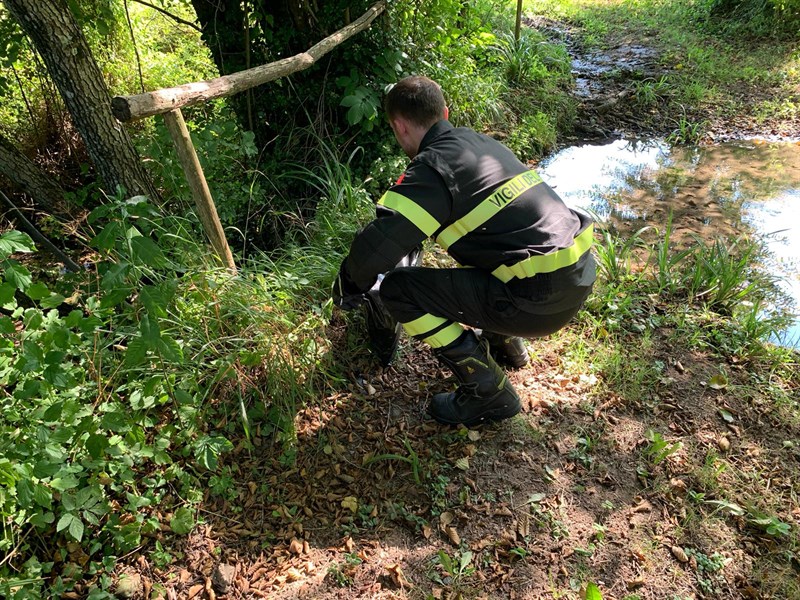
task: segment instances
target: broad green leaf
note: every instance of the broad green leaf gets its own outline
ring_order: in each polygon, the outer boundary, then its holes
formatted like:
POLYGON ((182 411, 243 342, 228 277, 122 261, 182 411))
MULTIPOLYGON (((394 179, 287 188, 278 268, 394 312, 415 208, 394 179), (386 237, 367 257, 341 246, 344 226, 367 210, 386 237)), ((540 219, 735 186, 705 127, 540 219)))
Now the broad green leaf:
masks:
POLYGON ((75 476, 70 474, 66 474, 65 476, 53 479, 50 483, 51 487, 56 490, 62 492, 76 488, 80 482, 75 476))
POLYGON ((160 340, 161 336, 160 328, 157 319, 150 319, 148 315, 144 315, 140 322, 140 330, 143 341, 151 348, 155 348, 158 341, 160 340))
POLYGON ((85 446, 91 457, 95 459, 98 459, 102 457, 104 452, 109 445, 107 437, 101 434, 95 434, 90 434, 85 443, 85 446))
POLYGON ((4 277, 6 281, 11 283, 18 289, 24 291, 32 284, 32 277, 27 268, 15 261, 11 260, 6 260, 0 263, 0 268, 4 273, 4 277))
POLYGON ((16 308, 15 294, 17 289, 16 286, 9 282, 0 283, 0 306, 9 310, 16 308))
POLYGON ((178 363, 183 361, 183 354, 180 345, 171 337, 165 334, 162 334, 162 338, 157 342, 157 347, 163 358, 169 362, 178 363))
POLYGON ((166 308, 168 301, 159 286, 144 286, 140 291, 139 296, 140 300, 150 315, 154 317, 167 317, 166 308))
MULTIPOLYGON (((15 333, 16 329, 15 328, 14 322, 11 318, 4 316, 0 316, 0 334, 9 335, 15 333)), ((4 304, 0 298, 0 305, 4 304)))
POLYGON ((588 583, 586 587, 585 600, 602 600, 602 596, 600 591, 597 585, 593 583, 588 583))
POLYGON ((719 413, 723 420, 729 423, 731 423, 735 421, 735 417, 727 410, 723 409, 719 409, 719 413))
POLYGON ((111 221, 101 230, 99 234, 90 241, 90 245, 98 250, 105 251, 112 249, 121 233, 121 227, 118 221, 111 221))
POLYGON ((30 479, 22 479, 16 482, 16 492, 19 505, 23 508, 29 508, 33 505, 35 489, 33 484, 30 479))
POLYGON ((10 255, 17 252, 29 253, 35 251, 35 247, 33 241, 27 234, 13 230, 0 235, 0 260, 4 260, 10 255))
POLYGON ((195 446, 195 455, 202 466, 208 470, 215 470, 218 465, 218 457, 223 453, 229 451, 233 448, 233 444, 228 440, 221 436, 203 436, 196 441, 195 446))
POLYGON ((67 529, 69 534, 77 541, 81 541, 84 529, 84 525, 78 516, 71 513, 65 513, 59 520, 56 527, 57 532, 67 529))
POLYGON ((80 542, 82 538, 84 530, 84 525, 79 517, 74 517, 72 521, 70 522, 68 530, 70 535, 77 541, 80 542))
POLYGON ((725 375, 720 372, 712 377, 709 381, 709 387, 716 390, 720 390, 726 388, 728 384, 728 381, 725 375))
POLYGON ((44 308, 56 308, 64 302, 65 298, 64 296, 56 293, 51 293, 48 297, 44 298, 40 301, 40 306, 44 308))
POLYGON ((140 264, 156 268, 164 266, 167 261, 162 251, 154 241, 147 237, 141 236, 136 236, 130 240, 133 256, 140 264))
POLYGON ((119 412, 109 412, 104 414, 100 421, 100 427, 116 433, 121 433, 129 430, 131 418, 127 414, 119 412))
POLYGON ((44 485, 37 483, 34 489, 34 499, 35 503, 44 508, 49 508, 52 504, 52 494, 48 488, 44 485))
POLYGON ((36 527, 43 529, 48 528, 55 521, 55 517, 53 513, 48 511, 49 512, 35 514, 30 518, 29 522, 36 527))
POLYGON ((180 535, 189 534, 195 525, 193 510, 185 507, 180 507, 175 512, 170 522, 170 527, 172 531, 180 535))
POLYGON ((37 282, 30 285, 25 292, 28 297, 33 300, 37 301, 50 295, 50 291, 47 286, 40 282, 37 282))
POLYGON ((147 354, 147 345, 141 337, 137 337, 130 340, 126 349, 124 362, 126 367, 132 367, 137 366, 143 363, 147 354))

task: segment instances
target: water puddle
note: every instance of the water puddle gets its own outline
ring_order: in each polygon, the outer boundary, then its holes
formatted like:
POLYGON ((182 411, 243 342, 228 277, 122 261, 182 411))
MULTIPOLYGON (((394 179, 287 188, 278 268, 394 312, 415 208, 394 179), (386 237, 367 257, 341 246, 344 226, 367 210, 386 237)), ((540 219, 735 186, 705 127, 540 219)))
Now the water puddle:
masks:
POLYGON ((677 243, 690 243, 694 235, 709 240, 722 236, 735 236, 739 233, 753 233, 765 241, 771 254, 768 268, 781 279, 782 287, 793 301, 794 324, 775 341, 786 345, 800 347, 800 162, 800 145, 796 142, 740 141, 705 147, 672 147, 660 141, 617 140, 607 144, 579 146, 568 148, 543 161, 538 169, 542 175, 570 205, 594 211, 603 219, 613 220, 619 229, 632 232, 646 225, 653 225, 662 230, 672 210, 675 232, 673 238, 677 243))

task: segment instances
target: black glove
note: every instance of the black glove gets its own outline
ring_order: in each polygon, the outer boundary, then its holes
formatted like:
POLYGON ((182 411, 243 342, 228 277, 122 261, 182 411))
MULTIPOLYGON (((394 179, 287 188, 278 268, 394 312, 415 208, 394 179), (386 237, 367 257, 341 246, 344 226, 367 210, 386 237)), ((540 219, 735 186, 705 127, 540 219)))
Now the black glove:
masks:
POLYGON ((334 304, 344 310, 353 310, 359 307, 364 301, 364 294, 352 281, 349 276, 345 265, 346 259, 341 266, 337 277, 333 284, 332 295, 334 304))

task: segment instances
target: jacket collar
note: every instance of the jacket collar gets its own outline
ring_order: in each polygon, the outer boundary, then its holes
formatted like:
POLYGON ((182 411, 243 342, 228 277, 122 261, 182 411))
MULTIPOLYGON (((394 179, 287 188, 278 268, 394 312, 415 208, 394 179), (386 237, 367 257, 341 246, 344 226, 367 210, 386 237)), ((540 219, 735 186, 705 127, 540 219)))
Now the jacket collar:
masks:
POLYGON ((447 120, 443 119, 431 126, 421 141, 419 146, 418 153, 420 152, 434 141, 438 137, 442 134, 453 129, 453 125, 447 120))

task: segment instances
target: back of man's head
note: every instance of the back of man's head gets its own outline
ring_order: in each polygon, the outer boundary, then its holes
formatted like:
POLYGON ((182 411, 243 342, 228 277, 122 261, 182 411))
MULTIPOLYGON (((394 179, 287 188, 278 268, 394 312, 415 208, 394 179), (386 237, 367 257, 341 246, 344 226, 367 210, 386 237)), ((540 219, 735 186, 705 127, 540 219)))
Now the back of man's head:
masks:
POLYGON ((387 95, 385 102, 385 111, 390 119, 400 116, 422 127, 429 127, 445 117, 446 103, 440 86, 431 79, 421 76, 409 76, 396 83, 387 95))

